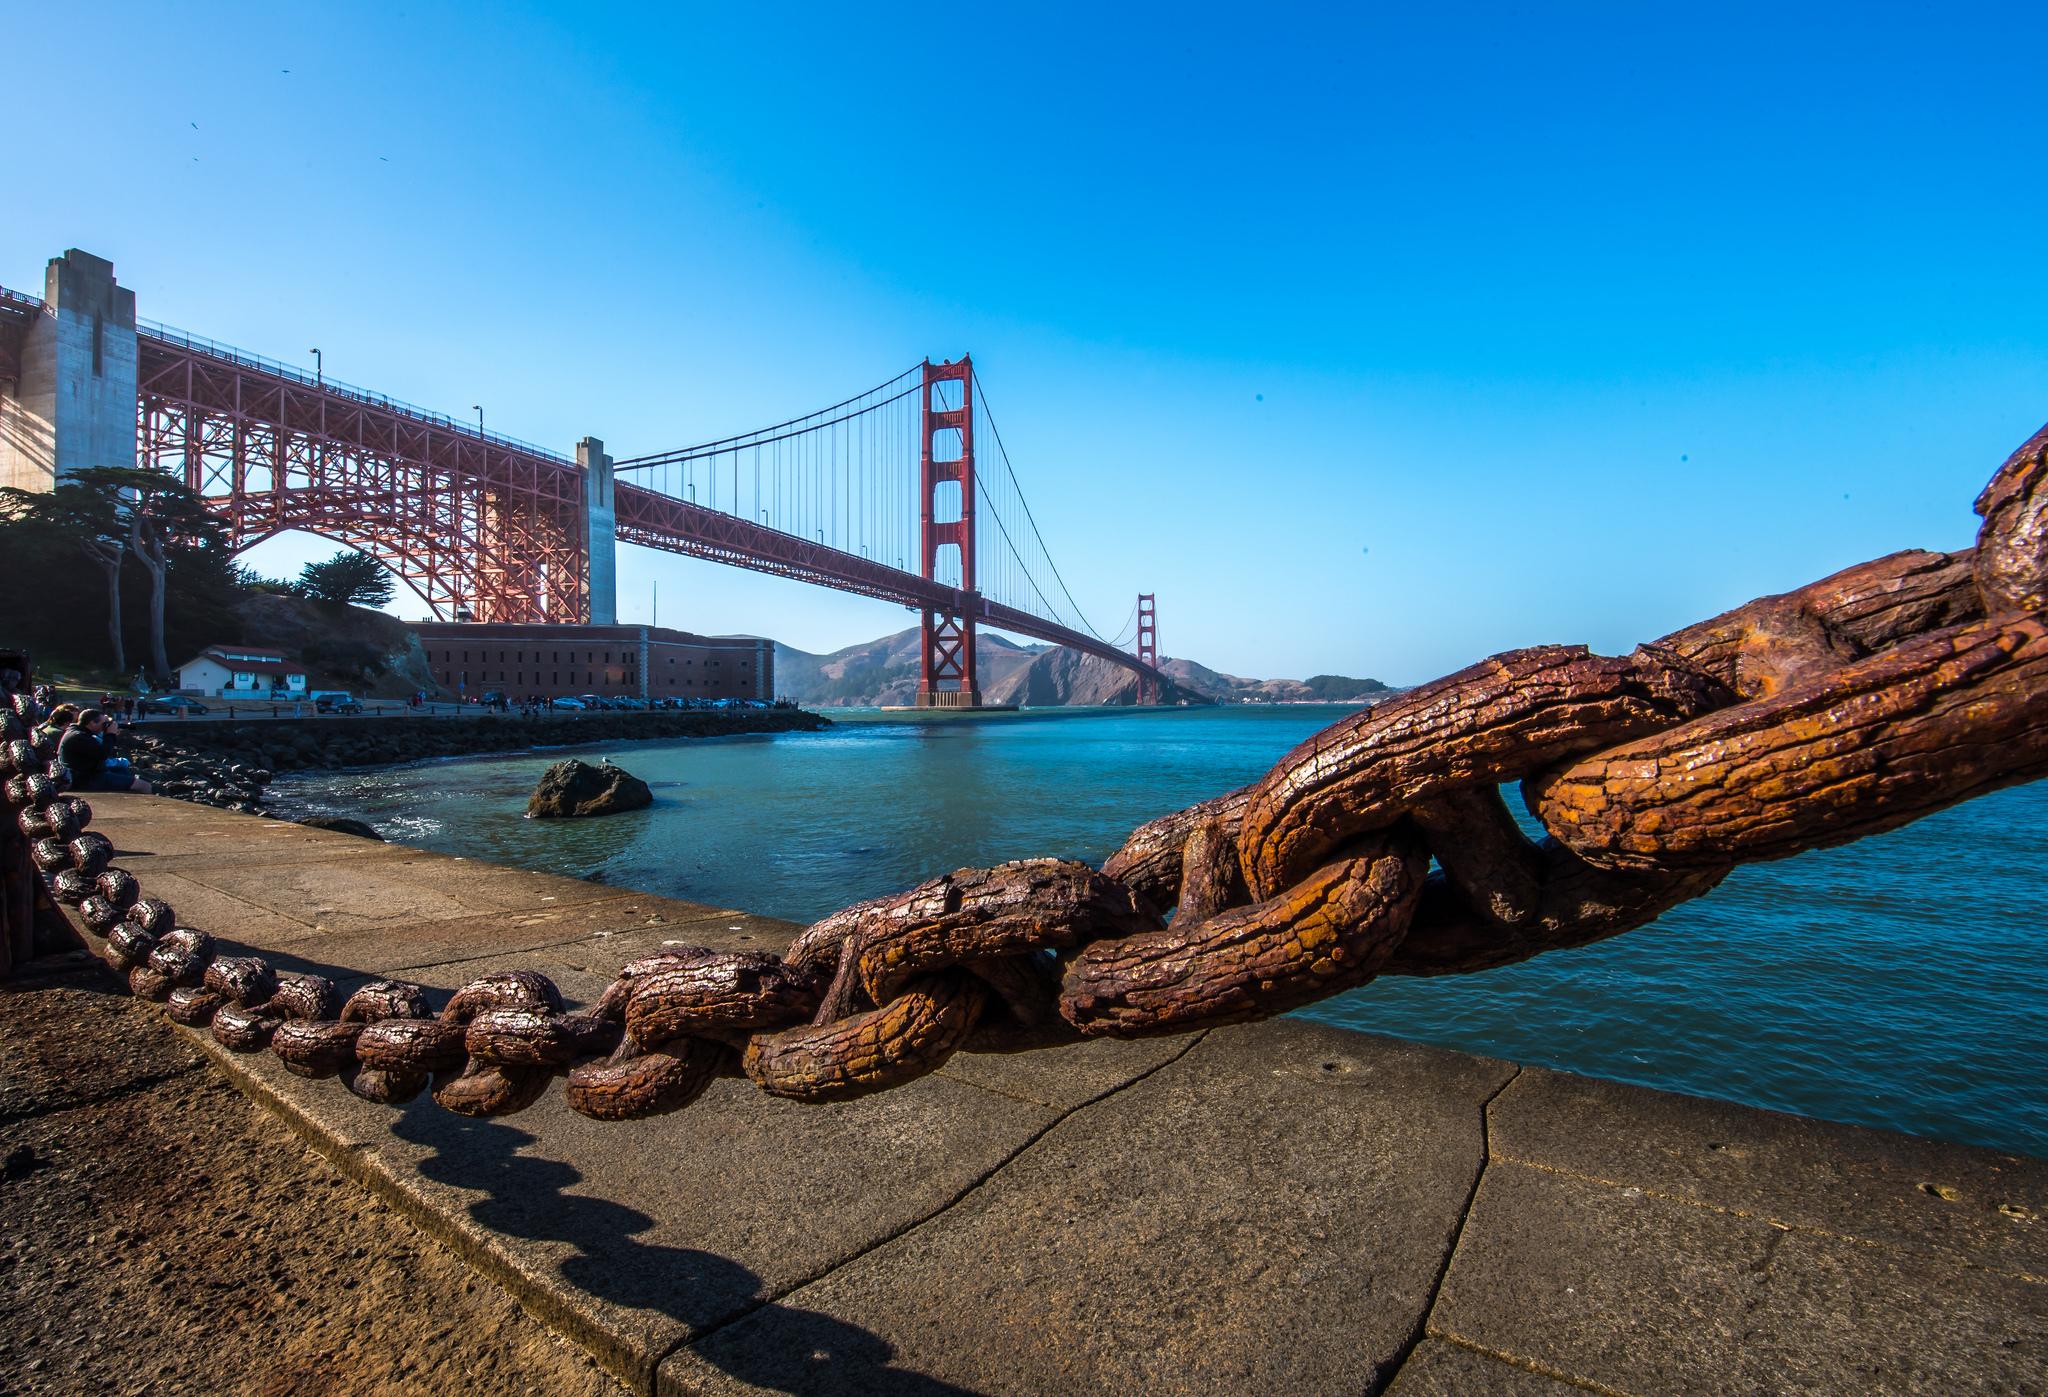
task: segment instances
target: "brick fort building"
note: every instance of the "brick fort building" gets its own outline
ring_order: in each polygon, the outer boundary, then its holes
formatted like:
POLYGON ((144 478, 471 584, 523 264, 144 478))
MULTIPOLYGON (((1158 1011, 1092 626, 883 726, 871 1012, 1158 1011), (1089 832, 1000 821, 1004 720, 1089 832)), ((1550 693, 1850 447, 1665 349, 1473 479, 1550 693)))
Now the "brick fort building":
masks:
POLYGON ((497 691, 515 701, 530 694, 551 699, 589 693, 610 697, 773 700, 773 641, 748 637, 716 638, 650 626, 621 625, 457 623, 425 622, 414 626, 434 676, 445 691, 471 698, 497 691))

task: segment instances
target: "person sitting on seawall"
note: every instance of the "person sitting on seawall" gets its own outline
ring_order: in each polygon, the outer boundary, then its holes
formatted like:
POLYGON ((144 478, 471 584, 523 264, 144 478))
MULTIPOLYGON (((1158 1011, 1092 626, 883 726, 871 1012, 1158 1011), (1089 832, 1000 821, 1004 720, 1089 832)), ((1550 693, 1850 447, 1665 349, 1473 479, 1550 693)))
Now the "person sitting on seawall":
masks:
POLYGON ((78 721, 81 711, 78 705, 67 702, 59 704, 50 711, 45 721, 36 728, 33 737, 38 743, 47 736, 51 741, 60 743, 65 731, 78 721))
POLYGON ((87 709, 80 714, 77 723, 66 731, 59 745, 59 758, 71 771, 75 788, 81 791, 151 793, 151 784, 132 775, 128 760, 112 756, 118 724, 99 709, 87 709))

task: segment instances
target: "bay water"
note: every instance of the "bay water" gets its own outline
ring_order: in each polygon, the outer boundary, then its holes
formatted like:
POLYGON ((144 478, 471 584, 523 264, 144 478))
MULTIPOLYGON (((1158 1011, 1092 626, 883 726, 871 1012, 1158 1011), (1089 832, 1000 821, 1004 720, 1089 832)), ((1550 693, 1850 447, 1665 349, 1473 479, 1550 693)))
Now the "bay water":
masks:
MULTIPOLYGON (((1426 979, 1385 978, 1300 1012, 1305 1018, 1530 1064, 2036 1155, 2048 1155, 2048 1005, 2042 994, 2043 929, 2048 925, 2048 783, 1997 793, 1855 845, 1739 869, 1717 890, 1624 937, 1483 974, 1426 979)), ((1056 709, 907 721, 903 715, 834 711, 835 727, 818 733, 540 750, 366 771, 285 776, 271 790, 281 811, 354 815, 407 844, 807 923, 852 901, 886 895, 953 868, 1052 854, 1099 864, 1136 824, 1256 779, 1303 737, 1352 711, 1344 707, 1239 707, 1196 709, 1056 709), (524 802, 543 768, 570 753, 596 763, 604 755, 654 787, 653 809, 590 821, 527 821, 524 802)))

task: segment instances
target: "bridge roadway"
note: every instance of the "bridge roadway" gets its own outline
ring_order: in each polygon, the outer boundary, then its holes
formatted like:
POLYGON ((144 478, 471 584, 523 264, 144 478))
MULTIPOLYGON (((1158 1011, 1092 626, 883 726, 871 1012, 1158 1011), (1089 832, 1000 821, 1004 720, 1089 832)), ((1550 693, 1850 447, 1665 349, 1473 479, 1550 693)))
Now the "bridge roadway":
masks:
MULTIPOLYGON (((644 1122, 603 1126, 567 1111, 558 1089, 529 1112, 491 1122, 453 1117, 426 1099, 388 1110, 189 1035, 216 1068, 354 1179, 483 1271, 641 1394, 1360 1394, 1406 1397, 1568 1397, 1572 1394, 2040 1392, 2048 1358, 2048 1162, 1642 1089, 1284 1019, 1175 1038, 1006 1056, 957 1056, 936 1076, 850 1104, 799 1107, 727 1080, 686 1111, 644 1122)), ((99 796, 95 819, 147 887, 232 950, 354 986, 372 975, 420 982, 437 1003, 481 972, 528 967, 553 977, 573 1006, 590 1004, 624 961, 677 940, 727 950, 780 950, 798 929, 787 922, 145 797, 99 796)))
POLYGON ((982 624, 1081 651, 1138 671, 1141 667, 1133 656, 1084 633, 1034 615, 870 559, 652 491, 622 484, 616 486, 616 535, 618 540, 709 559, 910 606, 975 617, 982 624))
MULTIPOLYGON (((620 540, 956 616, 1093 655, 1143 674, 1154 673, 1127 652, 1055 621, 820 542, 642 487, 610 481, 610 457, 602 457, 603 483, 593 490, 591 464, 417 406, 136 317, 132 329, 93 320, 90 336, 133 335, 137 463, 173 472, 210 501, 239 551, 290 529, 318 534, 375 554, 443 617, 465 609, 478 621, 610 620, 610 547, 620 540)), ((41 298, 0 287, 0 380, 15 387, 75 371, 64 356, 83 352, 48 325, 85 312, 54 309, 41 298)), ((52 262, 50 283, 62 298, 103 301, 115 291, 110 263, 73 253, 52 262)), ((57 423, 7 467, 25 485, 58 474, 77 426, 57 423)))
MULTIPOLYGON (((144 456, 160 464, 182 464, 190 485, 215 498, 242 548, 292 528, 327 535, 390 555, 398 571, 431 602, 443 590, 460 564, 435 554, 452 529, 469 528, 484 551, 483 567, 501 575, 533 574, 539 561, 567 567, 576 529, 569 517, 583 508, 584 466, 543 448, 164 327, 138 324, 138 386, 143 402, 144 456), (281 490, 248 485, 255 435, 235 427, 250 418, 289 437, 270 441, 272 459, 305 474, 307 484, 281 490), (532 503, 532 516, 493 526, 488 510, 466 515, 460 500, 468 489, 504 489, 532 503), (210 477, 203 462, 225 453, 222 468, 210 477), (151 438, 151 411, 171 425, 151 438)), ((615 539, 907 605, 955 614, 1141 670, 1134 656, 1083 632, 886 564, 734 515, 623 482, 612 485, 615 539)), ((570 606, 576 599, 564 593, 550 597, 555 606, 570 606)))

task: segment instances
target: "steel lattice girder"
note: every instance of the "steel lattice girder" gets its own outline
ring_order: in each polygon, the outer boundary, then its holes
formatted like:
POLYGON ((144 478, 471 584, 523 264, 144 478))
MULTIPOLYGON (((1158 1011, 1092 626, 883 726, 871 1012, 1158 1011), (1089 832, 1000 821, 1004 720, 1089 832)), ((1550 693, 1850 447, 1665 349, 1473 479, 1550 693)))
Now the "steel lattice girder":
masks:
POLYGON ((139 337, 139 459, 142 464, 173 472, 210 501, 239 550, 290 528, 327 536, 378 556, 444 617, 461 607, 481 621, 534 622, 586 620, 583 479, 575 465, 414 415, 146 334, 139 337))

